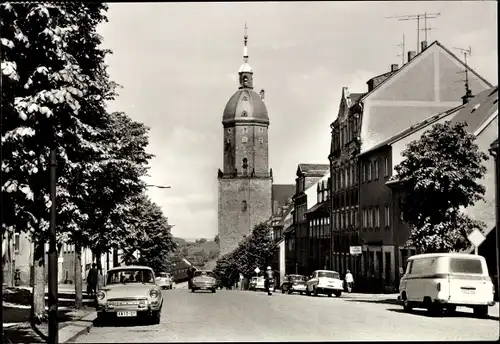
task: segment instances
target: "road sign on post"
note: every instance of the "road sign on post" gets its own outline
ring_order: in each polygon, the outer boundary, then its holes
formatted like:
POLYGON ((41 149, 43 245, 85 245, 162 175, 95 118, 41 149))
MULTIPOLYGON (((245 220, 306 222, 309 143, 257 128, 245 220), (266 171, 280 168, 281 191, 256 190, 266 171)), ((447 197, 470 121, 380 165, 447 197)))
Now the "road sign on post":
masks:
POLYGON ((362 246, 350 246, 350 254, 353 255, 361 255, 362 253, 362 246))
POLYGON ((259 274, 260 272, 260 271, 259 267, 256 267, 254 271, 255 271, 256 274, 259 274))
POLYGON ((468 236, 468 240, 475 246, 475 254, 478 255, 478 248, 483 242, 486 238, 485 237, 480 230, 476 229, 475 230, 471 232, 468 236))

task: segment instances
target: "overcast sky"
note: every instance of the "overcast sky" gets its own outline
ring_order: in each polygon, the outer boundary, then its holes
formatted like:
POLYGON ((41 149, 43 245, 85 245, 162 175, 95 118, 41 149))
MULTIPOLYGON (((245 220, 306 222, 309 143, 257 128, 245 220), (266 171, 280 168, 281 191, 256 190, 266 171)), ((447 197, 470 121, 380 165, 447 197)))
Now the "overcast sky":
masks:
POLYGON ((366 80, 388 71, 391 63, 401 63, 400 49, 403 33, 406 38, 406 51, 417 49, 416 21, 402 21, 384 18, 388 16, 424 13, 441 13, 437 19, 428 20, 429 44, 436 39, 456 53, 453 47, 473 48, 468 64, 494 85, 498 83, 497 32, 497 3, 492 1, 458 2, 387 2, 330 2, 174 3, 112 3, 108 11, 109 22, 101 27, 105 47, 114 51, 108 59, 111 78, 122 86, 119 97, 109 106, 111 111, 122 111, 151 128, 149 151, 155 154, 147 183, 163 185, 172 185, 171 189, 150 189, 149 194, 174 224, 173 235, 186 238, 213 238, 217 232, 217 169, 222 167, 222 112, 228 100, 237 89, 237 71, 242 62, 244 22, 248 24, 249 46, 249 62, 253 68, 255 90, 265 89, 270 121, 270 165, 274 174, 274 184, 293 184, 298 163, 328 163, 330 136, 329 124, 336 118, 342 87, 347 85, 352 93, 367 91, 366 80))

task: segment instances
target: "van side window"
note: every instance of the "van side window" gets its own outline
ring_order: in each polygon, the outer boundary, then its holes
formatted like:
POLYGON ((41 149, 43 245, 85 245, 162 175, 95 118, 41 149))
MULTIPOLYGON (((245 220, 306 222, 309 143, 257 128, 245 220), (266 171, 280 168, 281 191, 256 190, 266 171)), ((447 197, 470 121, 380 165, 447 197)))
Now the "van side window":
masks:
POLYGON ((414 261, 408 261, 407 263, 406 270, 405 274, 409 274, 411 273, 412 263, 414 261))

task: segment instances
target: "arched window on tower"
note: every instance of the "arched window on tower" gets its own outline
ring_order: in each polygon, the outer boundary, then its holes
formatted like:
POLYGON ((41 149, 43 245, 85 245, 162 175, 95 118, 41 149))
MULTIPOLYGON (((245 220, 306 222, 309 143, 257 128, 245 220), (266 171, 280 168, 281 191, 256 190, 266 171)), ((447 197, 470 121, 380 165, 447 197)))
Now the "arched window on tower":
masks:
POLYGON ((243 200, 241 204, 242 208, 242 212, 245 212, 247 209, 247 204, 246 200, 243 200))
POLYGON ((247 158, 243 158, 242 161, 242 167, 244 175, 246 175, 248 171, 248 162, 247 158))

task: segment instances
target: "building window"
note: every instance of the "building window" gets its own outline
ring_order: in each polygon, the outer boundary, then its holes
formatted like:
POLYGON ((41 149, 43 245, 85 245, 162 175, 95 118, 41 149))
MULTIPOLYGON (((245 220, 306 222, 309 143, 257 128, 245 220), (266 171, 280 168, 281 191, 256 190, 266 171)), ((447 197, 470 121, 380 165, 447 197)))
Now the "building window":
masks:
POLYGON ((242 206, 242 210, 244 213, 247 209, 247 204, 246 200, 243 200, 241 206, 242 206))
POLYGON ((260 133, 263 133, 264 132, 264 128, 260 127, 259 130, 260 133))
POLYGON ((342 172, 338 174, 340 174, 340 188, 343 188, 344 186, 344 175, 342 172))
POLYGON ((358 225, 358 210, 356 210, 358 209, 354 210, 354 224, 356 228, 358 225))
POLYGON ((353 210, 349 213, 351 214, 351 219, 350 224, 354 226, 355 224, 355 210, 353 210))
POLYGON ((389 166, 389 161, 388 157, 385 157, 384 160, 384 176, 386 177, 390 175, 389 166))
POLYGON ((352 164, 350 167, 350 172, 351 178, 350 176, 351 182, 352 186, 353 185, 357 182, 355 180, 354 167, 352 164))
POLYGON ((363 228, 369 227, 368 226, 368 221, 367 210, 365 207, 363 210, 363 228))
POLYGON ((373 214, 373 210, 374 209, 370 208, 368 210, 368 226, 369 228, 373 227, 373 219, 374 221, 373 214))
POLYGON ((226 143, 229 144, 231 143, 231 139, 230 138, 226 138, 226 143))
POLYGON ((377 206, 375 210, 375 227, 380 227, 380 210, 378 206, 377 206))
POLYGON ((19 253, 20 247, 20 233, 15 233, 14 236, 14 252, 19 253))
POLYGON ((230 133, 232 133, 232 128, 228 128, 227 132, 230 133))
POLYGON ((389 205, 385 205, 385 210, 384 208, 385 214, 384 213, 385 222, 385 226, 388 227, 390 226, 390 214, 389 205))
POLYGON ((390 282, 391 280, 391 253, 389 252, 385 252, 384 262, 385 268, 384 267, 385 276, 385 280, 386 282, 390 282))
POLYGON ((241 115, 243 117, 247 117, 247 112, 245 111, 243 111, 241 115))
POLYGON ((372 165, 371 161, 369 162, 368 163, 368 167, 367 180, 370 181, 372 180, 372 165))
POLYGON ((247 143, 248 142, 248 138, 246 136, 242 136, 242 143, 247 143))
POLYGON ((379 161, 377 158, 374 162, 374 179, 378 179, 379 177, 379 161))
POLYGON ((349 173, 348 167, 347 166, 344 170, 346 183, 346 187, 349 187, 350 186, 349 173))
POLYGON ((259 138, 259 143, 261 144, 265 143, 264 142, 263 138, 259 138))
POLYGON ((364 182, 366 181, 366 172, 365 174, 366 163, 361 163, 361 181, 364 182))

